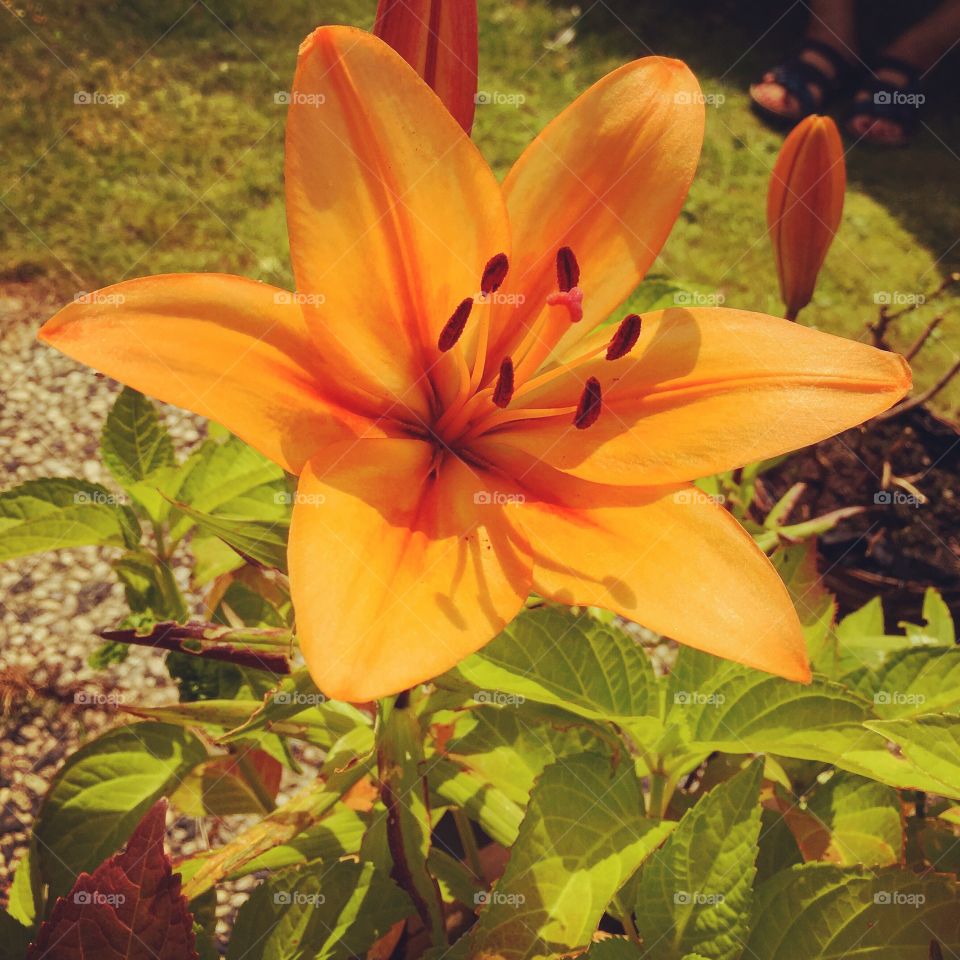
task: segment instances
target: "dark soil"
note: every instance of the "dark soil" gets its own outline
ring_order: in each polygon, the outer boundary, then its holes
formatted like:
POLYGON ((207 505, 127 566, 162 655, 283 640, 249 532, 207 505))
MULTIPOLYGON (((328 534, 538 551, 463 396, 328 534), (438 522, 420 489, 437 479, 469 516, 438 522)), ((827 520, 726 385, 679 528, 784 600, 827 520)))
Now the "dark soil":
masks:
POLYGON ((889 628, 902 618, 919 622, 924 589, 929 584, 940 590, 956 618, 960 615, 960 430, 921 407, 886 420, 875 420, 798 453, 762 476, 758 505, 767 509, 797 481, 808 485, 789 521, 807 520, 845 506, 864 506, 864 513, 845 520, 819 539, 820 570, 828 587, 837 595, 842 612, 849 612, 879 593, 883 598, 889 628))

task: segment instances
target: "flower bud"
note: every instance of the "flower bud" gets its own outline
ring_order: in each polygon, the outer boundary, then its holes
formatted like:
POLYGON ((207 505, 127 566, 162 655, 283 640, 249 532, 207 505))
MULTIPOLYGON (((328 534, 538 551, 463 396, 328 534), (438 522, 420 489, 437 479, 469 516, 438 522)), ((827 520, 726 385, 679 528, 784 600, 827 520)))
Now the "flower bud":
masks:
POLYGON ((767 220, 777 266, 781 293, 788 319, 795 319, 798 313, 812 299, 817 277, 841 219, 846 180, 843 147, 837 127, 831 118, 819 116, 809 116, 799 123, 787 137, 776 160, 768 191, 767 220))
POLYGON ((438 95, 451 113, 469 135, 472 127, 477 89, 478 42, 477 0, 379 0, 373 32, 397 51, 419 74, 438 95))

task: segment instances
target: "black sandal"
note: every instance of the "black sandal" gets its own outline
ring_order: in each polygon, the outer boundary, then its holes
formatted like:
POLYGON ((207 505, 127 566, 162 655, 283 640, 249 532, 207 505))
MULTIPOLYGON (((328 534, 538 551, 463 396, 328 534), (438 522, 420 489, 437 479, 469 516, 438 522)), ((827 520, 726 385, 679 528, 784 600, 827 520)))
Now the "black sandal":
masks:
POLYGON ((920 108, 925 99, 921 86, 921 71, 914 65, 895 57, 883 57, 873 64, 873 73, 859 88, 856 95, 867 94, 861 99, 854 99, 848 109, 844 124, 848 135, 871 145, 881 147, 906 147, 914 138, 919 121, 920 108), (857 117, 866 117, 872 120, 880 119, 890 121, 898 125, 902 132, 902 141, 890 143, 867 139, 851 128, 851 121, 857 117), (906 78, 905 84, 877 78, 876 71, 889 70, 903 74, 906 78))
POLYGON ((763 120, 776 128, 790 128, 809 115, 822 112, 828 101, 848 86, 854 71, 854 66, 829 44, 815 39, 806 39, 796 56, 769 71, 772 75, 772 81, 757 81, 777 83, 798 101, 800 114, 792 115, 781 114, 761 104, 751 96, 752 110, 763 120), (804 52, 815 53, 830 63, 835 75, 831 76, 819 67, 801 58, 804 52), (812 84, 820 88, 819 96, 808 88, 812 84))

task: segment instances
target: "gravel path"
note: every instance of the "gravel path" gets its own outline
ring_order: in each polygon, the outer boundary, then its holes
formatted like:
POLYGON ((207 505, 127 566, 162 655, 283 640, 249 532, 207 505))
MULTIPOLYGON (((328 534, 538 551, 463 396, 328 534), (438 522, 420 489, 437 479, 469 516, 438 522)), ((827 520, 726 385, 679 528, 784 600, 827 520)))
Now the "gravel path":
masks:
MULTIPOLYGON (((5 744, 0 758, 0 905, 6 902, 6 890, 44 793, 64 758, 86 739, 124 720, 123 712, 105 702, 105 694, 118 694, 109 701, 153 705, 176 700, 176 690, 158 653, 134 647, 124 662, 95 672, 86 660, 101 643, 95 631, 117 623, 127 613, 122 587, 115 581, 109 561, 118 551, 90 547, 30 556, 0 564, 0 736, 5 744)), ((119 386, 36 341, 36 328, 59 306, 55 300, 39 297, 29 285, 0 285, 0 490, 35 478, 77 476, 115 488, 99 457, 99 435, 119 386)), ((163 410, 178 452, 187 452, 200 442, 204 424, 199 419, 168 407, 163 410)), ((175 853, 189 853, 204 843, 196 820, 181 817, 169 834, 175 853)), ((217 913, 225 917, 243 896, 227 894, 217 913)))

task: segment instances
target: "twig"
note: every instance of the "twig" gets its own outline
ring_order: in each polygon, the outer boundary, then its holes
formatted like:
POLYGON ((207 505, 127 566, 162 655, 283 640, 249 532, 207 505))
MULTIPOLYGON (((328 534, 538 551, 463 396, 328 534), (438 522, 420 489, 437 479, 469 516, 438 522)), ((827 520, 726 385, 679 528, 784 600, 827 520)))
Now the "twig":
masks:
POLYGON ((900 415, 929 401, 943 390, 960 371, 960 359, 953 364, 953 365, 935 384, 922 393, 876 416, 874 420, 885 420, 900 415))
POLYGON ((909 361, 918 354, 929 338, 937 329, 944 319, 943 315, 938 315, 931 320, 923 331, 904 354, 904 358, 909 361))

